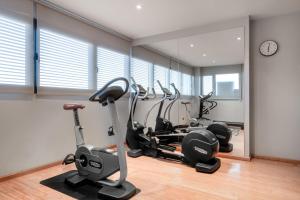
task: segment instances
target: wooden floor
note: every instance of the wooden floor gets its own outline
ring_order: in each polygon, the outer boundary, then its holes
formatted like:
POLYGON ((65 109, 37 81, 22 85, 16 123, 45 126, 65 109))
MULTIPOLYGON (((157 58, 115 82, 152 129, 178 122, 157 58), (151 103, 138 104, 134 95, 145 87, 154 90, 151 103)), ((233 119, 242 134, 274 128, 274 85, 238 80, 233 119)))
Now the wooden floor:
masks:
POLYGON ((220 154, 229 155, 239 157, 244 157, 244 131, 242 130, 236 130, 240 133, 236 133, 232 134, 232 139, 231 137, 230 143, 233 144, 233 148, 232 152, 228 153, 218 153, 220 154))
MULTIPOLYGON (((142 191, 132 199, 160 200, 161 199, 167 200, 171 199, 194 200, 200 199, 225 200, 245 199, 258 200, 264 199, 269 200, 285 199, 286 200, 300 200, 300 166, 278 162, 254 159, 250 162, 244 161, 233 160, 222 158, 222 165, 220 169, 213 174, 206 174, 198 173, 192 168, 178 163, 168 162, 146 157, 135 158, 128 158, 129 175, 128 180, 135 184, 142 191)), ((0 200, 25 199, 49 199, 51 200, 70 199, 72 198, 39 184, 40 181, 67 171, 75 166, 60 166, 60 165, 0 183, 0 200)))

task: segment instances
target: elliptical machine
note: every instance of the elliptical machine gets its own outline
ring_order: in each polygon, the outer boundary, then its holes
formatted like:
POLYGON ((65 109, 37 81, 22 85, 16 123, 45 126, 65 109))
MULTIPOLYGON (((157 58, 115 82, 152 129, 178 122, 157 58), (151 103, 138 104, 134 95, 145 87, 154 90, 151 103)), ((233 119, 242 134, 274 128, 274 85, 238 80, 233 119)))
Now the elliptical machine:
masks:
POLYGON ((127 145, 131 149, 127 152, 128 156, 136 158, 144 155, 156 158, 161 158, 178 161, 193 167, 199 172, 208 173, 212 173, 216 171, 221 166, 221 161, 217 158, 215 156, 218 151, 219 147, 219 143, 217 139, 214 134, 207 130, 194 131, 188 134, 186 134, 182 141, 182 149, 181 153, 175 151, 177 148, 171 145, 161 144, 159 138, 155 137, 156 133, 149 127, 146 134, 144 130, 146 127, 134 121, 134 115, 137 102, 138 99, 147 98, 145 91, 141 85, 137 85, 133 80, 133 86, 134 94, 131 102, 129 119, 127 125, 127 132, 126 137, 127 145))
POLYGON ((66 110, 73 110, 75 125, 74 130, 75 128, 76 145, 77 149, 75 155, 71 154, 67 155, 63 162, 65 165, 75 162, 77 170, 65 179, 65 182, 73 187, 90 182, 99 186, 98 197, 102 199, 130 199, 136 192, 136 187, 126 180, 127 174, 127 167, 124 142, 120 130, 120 123, 118 118, 118 114, 116 109, 115 102, 124 95, 128 90, 129 84, 126 78, 116 78, 107 83, 103 88, 94 93, 88 100, 92 102, 97 102, 103 106, 108 106, 110 113, 112 125, 109 129, 109 135, 116 135, 117 155, 104 148, 97 148, 91 145, 85 144, 81 125, 80 124, 78 113, 78 109, 82 109, 86 106, 79 104, 66 104, 62 107, 66 110), (120 172, 120 176, 118 180, 114 181, 106 178, 119 171, 120 172), (119 86, 110 86, 117 81, 123 81, 126 85, 125 91, 119 86))
MULTIPOLYGON (((232 136, 232 131, 225 122, 215 122, 203 116, 205 114, 209 114, 209 111, 216 107, 217 106, 217 102, 216 101, 208 100, 212 97, 213 93, 214 92, 210 92, 210 93, 204 96, 199 96, 200 101, 199 110, 199 115, 197 119, 193 119, 192 120, 190 116, 187 118, 191 119, 190 125, 190 126, 187 130, 191 131, 200 129, 205 128, 215 134, 220 143, 220 147, 219 151, 222 152, 231 152, 233 149, 233 145, 229 142, 232 136), (208 105, 206 106, 203 104, 207 103, 208 105)), ((185 106, 187 114, 188 116, 189 114, 187 110, 187 102, 183 102, 182 104, 185 105, 185 106)))

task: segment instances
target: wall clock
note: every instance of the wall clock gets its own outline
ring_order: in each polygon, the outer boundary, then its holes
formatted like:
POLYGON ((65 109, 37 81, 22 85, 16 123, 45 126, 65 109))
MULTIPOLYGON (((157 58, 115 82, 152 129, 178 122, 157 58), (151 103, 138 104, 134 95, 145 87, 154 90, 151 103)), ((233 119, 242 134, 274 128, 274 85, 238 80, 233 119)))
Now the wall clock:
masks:
POLYGON ((275 54, 278 50, 278 43, 272 40, 269 40, 262 42, 260 45, 259 49, 260 53, 264 56, 271 56, 275 54))

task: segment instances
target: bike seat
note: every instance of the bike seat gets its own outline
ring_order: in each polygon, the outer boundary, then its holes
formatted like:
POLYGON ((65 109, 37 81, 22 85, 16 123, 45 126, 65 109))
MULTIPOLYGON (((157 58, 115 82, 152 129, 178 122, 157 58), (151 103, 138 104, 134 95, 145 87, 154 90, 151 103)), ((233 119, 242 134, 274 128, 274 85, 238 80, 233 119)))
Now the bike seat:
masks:
POLYGON ((78 104, 74 103, 75 104, 64 104, 63 107, 64 110, 71 110, 82 109, 86 107, 82 104, 78 104))
POLYGON ((185 105, 190 104, 192 103, 190 102, 181 102, 181 104, 185 105))

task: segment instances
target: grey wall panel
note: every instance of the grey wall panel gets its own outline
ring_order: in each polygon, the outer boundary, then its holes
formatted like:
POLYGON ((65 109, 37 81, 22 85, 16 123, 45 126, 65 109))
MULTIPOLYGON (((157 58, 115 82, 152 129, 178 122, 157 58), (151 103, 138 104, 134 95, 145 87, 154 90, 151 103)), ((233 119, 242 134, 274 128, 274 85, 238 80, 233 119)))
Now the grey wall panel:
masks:
POLYGON ((300 68, 300 13, 291 15, 283 16, 260 20, 252 22, 251 27, 251 105, 251 141, 252 153, 260 155, 287 158, 300 160, 300 152, 299 148, 300 144, 300 68), (279 50, 276 55, 269 57, 262 56, 259 52, 259 45, 265 40, 273 39, 279 43, 279 50))

